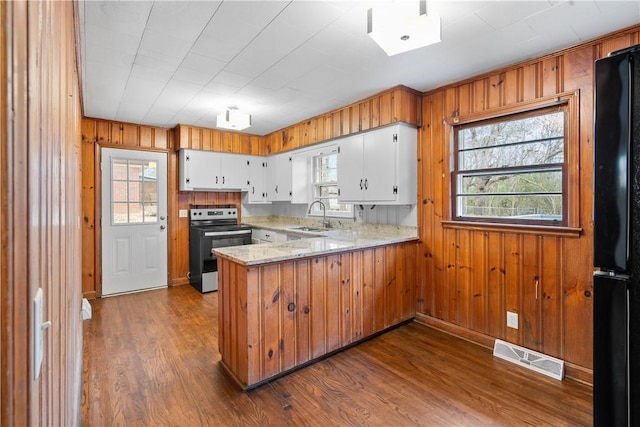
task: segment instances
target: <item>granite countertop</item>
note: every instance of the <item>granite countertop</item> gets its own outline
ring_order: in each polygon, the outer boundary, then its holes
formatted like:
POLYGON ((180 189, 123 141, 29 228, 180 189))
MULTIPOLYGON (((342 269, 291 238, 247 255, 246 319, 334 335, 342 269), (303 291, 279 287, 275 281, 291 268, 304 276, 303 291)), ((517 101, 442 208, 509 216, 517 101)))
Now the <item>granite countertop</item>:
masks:
POLYGON ((212 249, 216 255, 244 265, 255 265, 290 260, 298 258, 329 254, 411 241, 418 239, 417 227, 370 224, 359 224, 336 221, 331 221, 334 228, 311 232, 298 230, 294 228, 304 226, 314 228, 322 228, 318 221, 285 217, 251 217, 243 219, 243 224, 258 228, 263 228, 288 234, 296 234, 307 238, 282 242, 257 244, 219 248, 212 249))

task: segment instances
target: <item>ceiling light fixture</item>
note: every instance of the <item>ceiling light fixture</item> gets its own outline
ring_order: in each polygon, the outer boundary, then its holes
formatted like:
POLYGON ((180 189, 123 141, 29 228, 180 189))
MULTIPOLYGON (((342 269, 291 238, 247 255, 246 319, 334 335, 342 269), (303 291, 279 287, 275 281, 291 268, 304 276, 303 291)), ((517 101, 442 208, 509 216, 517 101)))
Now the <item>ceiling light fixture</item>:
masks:
POLYGON ((427 16, 427 9, 426 0, 408 1, 402 0, 384 4, 368 10, 367 30, 370 37, 390 56, 433 44, 441 41, 441 25, 440 16, 433 14, 427 16))
POLYGON ((217 115, 217 122, 216 127, 226 129, 236 130, 239 131, 250 127, 252 123, 252 119, 250 114, 239 111, 238 107, 232 106, 227 107, 226 111, 217 115))

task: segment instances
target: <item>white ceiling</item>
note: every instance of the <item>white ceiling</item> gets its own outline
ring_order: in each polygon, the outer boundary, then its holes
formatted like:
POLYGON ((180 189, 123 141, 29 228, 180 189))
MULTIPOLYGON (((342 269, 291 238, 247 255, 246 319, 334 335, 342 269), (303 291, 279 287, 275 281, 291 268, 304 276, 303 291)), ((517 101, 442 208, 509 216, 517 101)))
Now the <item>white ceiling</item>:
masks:
POLYGON ((574 45, 640 22, 640 1, 573 0, 569 1, 428 1, 429 13, 437 11, 442 18, 442 42, 389 58, 367 34, 367 10, 376 1, 95 1, 81 0, 81 64, 85 116, 171 128, 179 123, 214 128, 216 115, 233 105, 252 114, 253 126, 244 132, 263 135, 364 98, 399 84, 423 91, 574 45))

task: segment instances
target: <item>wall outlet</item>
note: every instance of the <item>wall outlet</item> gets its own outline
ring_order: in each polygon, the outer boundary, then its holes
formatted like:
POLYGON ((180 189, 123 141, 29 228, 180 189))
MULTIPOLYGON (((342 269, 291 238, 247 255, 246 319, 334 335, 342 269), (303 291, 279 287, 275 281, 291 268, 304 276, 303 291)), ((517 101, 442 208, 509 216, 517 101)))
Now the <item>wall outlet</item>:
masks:
POLYGON ((188 216, 188 210, 184 209, 180 209, 179 212, 179 217, 182 218, 187 218, 188 216))
POLYGON ((514 312, 511 312, 507 311, 507 327, 513 328, 514 329, 518 329, 518 314, 514 312))

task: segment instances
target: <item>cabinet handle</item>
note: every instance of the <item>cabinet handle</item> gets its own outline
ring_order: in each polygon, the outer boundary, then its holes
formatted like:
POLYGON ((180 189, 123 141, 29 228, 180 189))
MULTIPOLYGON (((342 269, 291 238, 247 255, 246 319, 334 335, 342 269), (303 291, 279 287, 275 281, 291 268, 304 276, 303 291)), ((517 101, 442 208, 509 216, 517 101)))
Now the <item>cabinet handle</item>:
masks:
POLYGON ((360 183, 360 188, 362 191, 363 187, 363 181, 361 178, 360 183))
POLYGON ((535 280, 535 298, 537 301, 538 297, 538 291, 539 283, 539 279, 536 275, 535 280))
POLYGON ((216 184, 218 184, 218 176, 216 176, 216 184))
POLYGON ((252 187, 252 194, 255 194, 255 187, 252 187))
POLYGON ((365 179, 364 184, 365 191, 367 188, 368 190, 368 179, 365 179))
POLYGON ((222 184, 225 184, 225 178, 223 175, 222 180, 222 184))
POLYGON ((278 192, 278 187, 276 184, 275 191, 277 194, 278 192))

